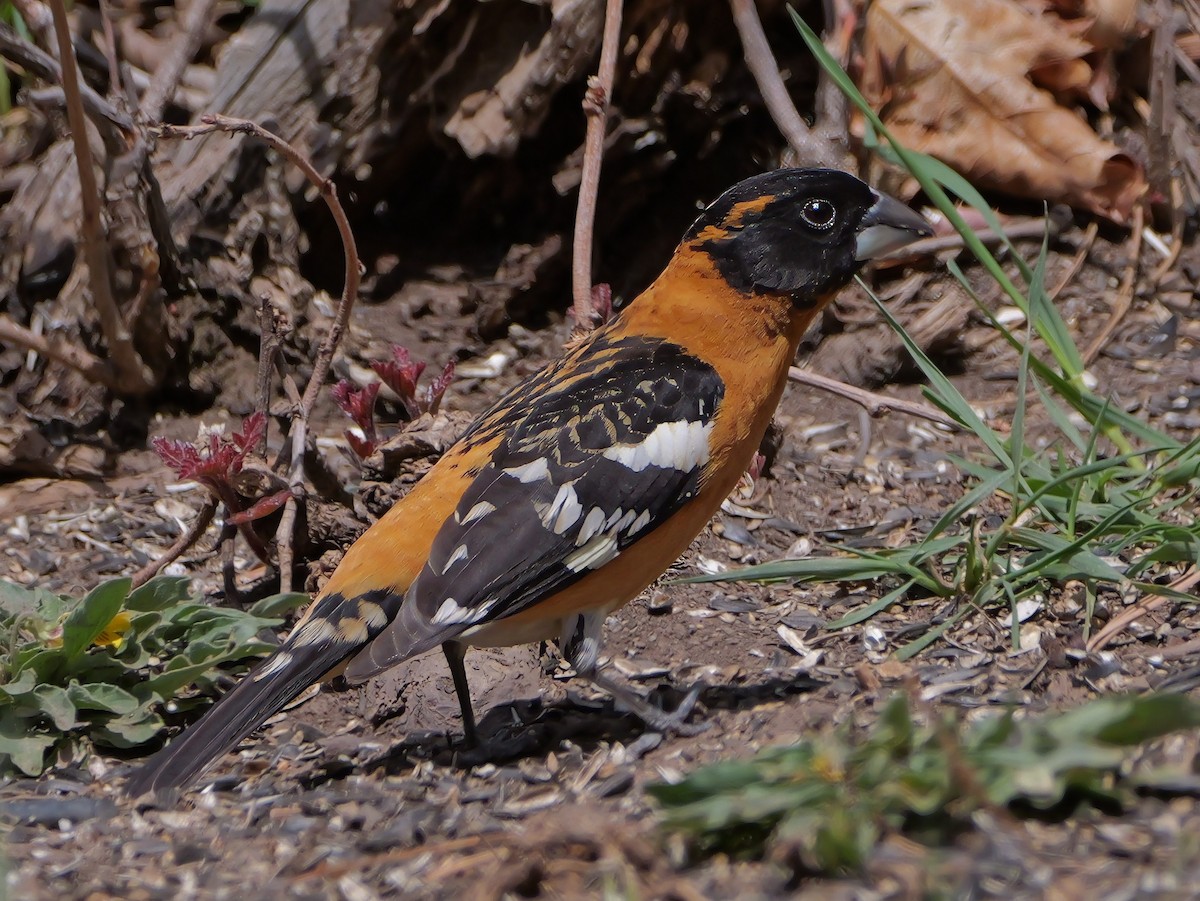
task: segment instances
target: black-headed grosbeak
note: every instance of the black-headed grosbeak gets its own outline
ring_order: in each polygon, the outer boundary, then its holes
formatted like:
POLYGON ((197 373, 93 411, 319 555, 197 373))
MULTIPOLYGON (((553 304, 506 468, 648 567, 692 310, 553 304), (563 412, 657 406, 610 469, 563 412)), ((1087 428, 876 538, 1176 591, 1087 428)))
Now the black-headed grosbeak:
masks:
POLYGON ((679 727, 683 721, 604 679, 597 669, 604 620, 660 576, 703 529, 752 460, 781 396, 798 343, 817 313, 866 261, 931 232, 924 218, 846 173, 832 170, 782 169, 743 180, 707 207, 687 232, 664 272, 643 294, 558 360, 518 385, 485 412, 417 485, 351 547, 321 593, 279 649, 130 779, 128 794, 184 786, 313 682, 341 675, 355 684, 439 645, 445 650, 470 740, 475 730, 463 659, 468 646, 505 646, 556 638, 578 674, 601 684, 653 727, 679 727))

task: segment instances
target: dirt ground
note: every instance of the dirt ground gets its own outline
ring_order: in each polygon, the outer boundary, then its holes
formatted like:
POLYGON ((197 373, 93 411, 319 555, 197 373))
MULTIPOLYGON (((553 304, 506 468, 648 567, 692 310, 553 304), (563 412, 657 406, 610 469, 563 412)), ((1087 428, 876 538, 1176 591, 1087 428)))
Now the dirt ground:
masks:
MULTIPOLYGON (((0 780, 0 900, 122 899, 624 898, 999 899, 1180 899, 1200 897, 1199 739, 1192 733, 1151 744, 1139 761, 1183 773, 1172 796, 1143 795, 1122 812, 1081 806, 1030 819, 980 812, 944 847, 888 836, 858 875, 832 879, 796 871, 788 860, 690 859, 684 842, 663 832, 646 786, 847 724, 867 729, 896 691, 968 719, 1014 707, 1031 713, 1072 707, 1103 694, 1200 687, 1200 615, 1192 605, 1168 604, 1130 624, 1103 652, 1086 652, 1085 639, 1139 598, 1101 590, 1092 623, 1073 589, 1045 597, 1012 642, 1007 610, 973 610, 910 662, 893 654, 950 612, 945 601, 913 596, 853 628, 825 628, 895 586, 680 584, 666 579, 609 620, 606 636, 612 671, 668 707, 701 684, 698 736, 658 735, 572 679, 551 648, 472 651, 466 660, 484 745, 464 752, 457 704, 442 656, 432 653, 352 691, 310 691, 241 745, 177 803, 134 807, 117 790, 138 759, 103 756, 63 761, 40 779, 0 780)), ((535 4, 381 3, 357 4, 360 16, 334 28, 333 4, 305 3, 306 17, 262 15, 262 2, 220 5, 197 58, 161 119, 182 122, 216 108, 270 121, 319 123, 295 132, 341 190, 356 229, 367 277, 333 375, 361 374, 398 342, 436 371, 450 357, 460 363, 444 407, 473 414, 557 354, 568 333, 566 276, 584 122, 578 105, 591 64, 574 37, 544 65, 564 68, 554 81, 534 58, 545 12, 535 4), (510 70, 530 83, 499 122, 478 91, 510 70), (220 49, 233 34, 248 47, 256 33, 264 52, 241 78, 220 49), (216 102, 234 95, 261 103, 245 109, 216 102), (369 46, 389 65, 364 72, 369 46)), ((101 579, 130 574, 169 546, 201 505, 149 448, 150 436, 192 439, 201 424, 235 425, 254 408, 259 325, 251 302, 264 293, 291 318, 282 369, 302 382, 333 305, 311 295, 341 290, 341 260, 326 212, 257 152, 182 151, 172 177, 202 284, 171 298, 178 367, 151 404, 112 403, 80 379, 28 364, 24 350, 1 347, 0 452, 16 444, 0 482, 0 578, 79 596, 101 579), (40 441, 33 449, 2 431, 15 421, 40 441)), ((613 97, 620 113, 605 151, 593 277, 627 300, 656 272, 699 201, 778 160, 782 145, 722 7, 651 0, 626 4, 629 54, 613 97)), ((849 401, 791 384, 777 416, 783 443, 770 473, 730 501, 669 575, 683 576, 783 558, 899 544, 919 538, 970 483, 949 458, 978 452, 969 439, 895 412, 873 420, 849 401)), ((1052 242, 1047 279, 1081 349, 1098 340, 1096 392, 1186 441, 1200 429, 1200 326, 1193 317, 1200 258, 1194 235, 1155 279, 1160 252, 1144 244, 1131 308, 1120 305, 1132 241, 1105 227, 1074 273, 1087 219, 1080 217, 1052 242)), ((65 165, 64 131, 18 109, 0 149, 0 206, 37 236, 16 254, 0 249, 0 280, 49 321, 74 321, 83 292, 61 287, 73 268, 51 258, 76 246, 77 224, 55 195, 21 194, 15 174, 65 165)), ((1014 411, 1018 360, 933 260, 875 277, 904 322, 931 321, 930 351, 991 425, 1005 433, 1014 411)), ((913 401, 921 394, 899 346, 855 287, 804 346, 802 365, 913 401)), ((157 73, 176 24, 153 2, 117 20, 140 71, 157 73)), ((817 76, 781 2, 758 3, 794 96, 811 98, 817 76)), ((222 559, 215 526, 172 569, 222 604, 222 559)), ((324 396, 313 429, 340 485, 359 479, 342 449, 345 420, 324 396)), ((1110 128, 1136 145, 1144 130, 1123 95, 1110 128)), ((267 572, 239 543, 237 583, 254 587, 267 572)), ((1178 106, 1195 130, 1200 93, 1184 80, 1178 106)), ((1035 402, 1026 435, 1035 448, 1052 436, 1035 402)), ((990 308, 1005 306, 990 282, 964 258, 990 308)), ((997 198, 1006 214, 1042 215, 1042 204, 997 198)), ((1139 99, 1135 56, 1115 65, 1139 99)))
MULTIPOLYGON (((710 727, 694 738, 651 733, 590 690, 566 679, 555 657, 534 647, 470 653, 467 662, 485 746, 460 752, 457 705, 441 655, 428 655, 356 691, 309 693, 225 759, 179 805, 135 809, 115 793, 129 761, 100 757, 0 787, 11 899, 320 898, 916 898, 1188 898, 1200 883, 1200 814, 1193 799, 1144 797, 1121 815, 1085 808, 1031 821, 981 815, 947 848, 931 849, 898 837, 881 844, 861 877, 842 879, 809 878, 776 861, 687 860, 683 844, 659 831, 645 785, 851 721, 866 726, 892 692, 908 691, 969 716, 1015 704, 1032 711, 1076 705, 1100 693, 1197 685, 1189 658, 1163 652, 1192 640, 1200 618, 1191 607, 1167 607, 1139 621, 1102 655, 1083 653, 1083 613, 1070 595, 1049 598, 1022 629, 1022 650, 1012 651, 1003 611, 977 611, 909 663, 888 655, 939 615, 941 602, 913 599, 855 627, 830 632, 823 625, 877 597, 879 588, 722 584, 660 584, 609 620, 606 651, 616 672, 669 705, 697 682, 705 686, 696 716, 710 727)), ((675 568, 682 575, 801 554, 828 554, 841 543, 879 547, 921 534, 962 491, 965 479, 945 458, 973 450, 968 440, 895 413, 870 421, 851 403, 792 384, 778 414, 785 441, 771 474, 720 515, 675 568)), ((168 545, 199 496, 162 491, 173 479, 152 454, 136 447, 123 454, 114 476, 90 482, 25 481, 1 486, 0 577, 76 592, 101 577, 130 571, 140 558, 168 545)), ((1092 370, 1102 392, 1184 437, 1196 429, 1200 330, 1186 315, 1200 254, 1191 246, 1153 301, 1139 299, 1092 370)), ((972 319, 958 347, 958 387, 1000 428, 1012 413, 1015 360, 972 319)), ((1101 243, 1058 302, 1082 346, 1105 324, 1124 260, 1122 246, 1101 243)), ((452 409, 478 410, 501 388, 554 353, 567 329, 561 324, 480 350, 479 360, 500 349, 516 359, 496 378, 462 379, 447 397, 452 409)), ((213 593, 221 582, 211 534, 180 566, 213 593)), ((410 334, 421 357, 436 361, 457 337, 425 322, 410 334)), ((1155 745, 1154 758, 1188 770, 1198 758, 1196 735, 1155 745)), ((1050 284, 1067 271, 1080 233, 1069 231, 1051 257, 1050 284)), ((184 417, 154 424, 155 434, 188 435, 197 421, 184 417)), ((385 304, 361 309, 359 325, 372 329, 394 312, 385 304)), ((919 292, 927 300, 954 289, 935 272, 919 292)), ((1102 594, 1097 617, 1110 618, 1127 599, 1102 594)), ((890 384, 883 392, 917 399, 918 385, 890 384)), ((342 425, 330 415, 319 433, 336 438, 342 425)))

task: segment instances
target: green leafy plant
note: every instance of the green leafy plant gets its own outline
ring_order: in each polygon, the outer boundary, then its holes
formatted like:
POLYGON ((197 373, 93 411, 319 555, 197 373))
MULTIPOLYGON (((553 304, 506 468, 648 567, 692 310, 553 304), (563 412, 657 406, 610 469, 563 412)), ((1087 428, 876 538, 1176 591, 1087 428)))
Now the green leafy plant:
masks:
POLYGON ((175 711, 187 708, 212 686, 213 669, 222 664, 243 665, 273 648, 259 634, 280 624, 279 615, 308 599, 304 594, 286 594, 264 599, 246 611, 209 606, 194 594, 186 577, 159 577, 132 591, 128 577, 102 583, 80 600, 36 588, 28 589, 0 580, 0 771, 39 775, 47 764, 47 751, 71 756, 93 745, 121 749, 137 747, 153 740, 164 727, 161 711, 169 701, 175 711))
POLYGON ((809 872, 834 873, 858 870, 884 834, 900 832, 935 844, 968 827, 973 812, 1000 807, 1014 814, 1052 809, 1066 802, 1095 802, 1109 809, 1124 805, 1138 786, 1157 787, 1160 774, 1122 776, 1122 768, 1138 744, 1200 724, 1200 704, 1180 695, 1104 698, 1070 711, 1034 718, 999 714, 964 727, 949 712, 928 725, 915 722, 906 696, 894 696, 869 732, 856 741, 850 725, 795 746, 767 750, 748 760, 724 762, 705 767, 677 783, 652 785, 647 790, 663 806, 665 827, 686 835, 695 854, 723 853, 748 857, 786 848, 809 872))

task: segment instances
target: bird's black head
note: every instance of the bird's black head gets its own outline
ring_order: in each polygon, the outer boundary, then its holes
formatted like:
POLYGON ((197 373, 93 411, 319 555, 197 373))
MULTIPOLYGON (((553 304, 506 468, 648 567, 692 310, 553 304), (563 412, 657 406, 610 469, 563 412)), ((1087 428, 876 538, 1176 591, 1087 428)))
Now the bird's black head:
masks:
POLYGON ((802 306, 844 286, 864 263, 932 232, 927 222, 918 214, 845 172, 827 169, 780 169, 742 180, 707 207, 685 235, 684 244, 711 256, 722 276, 738 291, 787 295, 802 306))

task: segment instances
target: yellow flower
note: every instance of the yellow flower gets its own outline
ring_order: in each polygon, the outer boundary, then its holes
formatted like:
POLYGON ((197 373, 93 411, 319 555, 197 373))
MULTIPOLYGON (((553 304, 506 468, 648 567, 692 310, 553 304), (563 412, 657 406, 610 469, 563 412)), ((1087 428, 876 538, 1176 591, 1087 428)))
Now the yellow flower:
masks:
POLYGON ((130 612, 123 610, 115 615, 93 642, 93 646, 104 647, 111 647, 118 652, 124 644, 124 635, 129 630, 132 618, 130 612))
MULTIPOLYGON (((93 641, 91 646, 100 647, 112 647, 116 652, 120 650, 124 643, 124 636, 130 627, 132 616, 130 612, 123 610, 116 614, 93 641)), ((50 648, 60 648, 63 643, 63 625, 61 621, 48 634, 45 641, 46 646, 50 648)))

